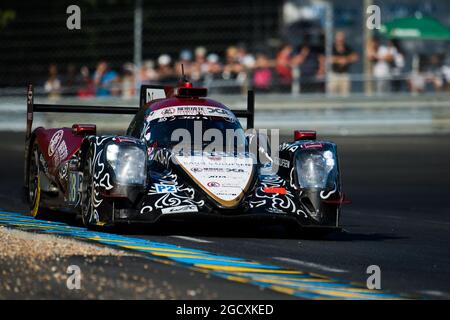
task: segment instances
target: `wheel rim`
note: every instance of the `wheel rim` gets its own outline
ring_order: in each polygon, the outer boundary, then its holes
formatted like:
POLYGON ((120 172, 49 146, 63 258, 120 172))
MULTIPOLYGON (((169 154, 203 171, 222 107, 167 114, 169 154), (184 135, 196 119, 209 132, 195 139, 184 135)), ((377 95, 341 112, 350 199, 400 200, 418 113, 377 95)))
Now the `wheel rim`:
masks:
POLYGON ((37 153, 37 149, 33 149, 32 156, 30 161, 29 180, 29 200, 32 205, 31 216, 36 217, 38 213, 40 200, 40 186, 39 169, 37 153))

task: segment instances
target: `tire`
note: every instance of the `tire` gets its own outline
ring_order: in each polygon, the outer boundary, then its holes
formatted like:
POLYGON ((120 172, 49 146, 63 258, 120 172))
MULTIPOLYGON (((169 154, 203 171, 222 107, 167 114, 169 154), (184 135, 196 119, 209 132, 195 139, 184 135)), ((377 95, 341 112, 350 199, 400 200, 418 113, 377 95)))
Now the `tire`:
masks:
POLYGON ((28 201, 30 205, 30 213, 34 218, 39 219, 44 219, 48 217, 48 209, 42 206, 42 193, 41 188, 40 173, 39 158, 41 154, 38 147, 37 143, 34 142, 31 153, 29 162, 28 177, 28 201))
POLYGON ((93 174, 93 154, 92 149, 89 149, 87 153, 86 157, 83 162, 83 178, 82 182, 81 205, 81 216, 83 224, 88 228, 93 228, 94 225, 93 220, 94 211, 93 200, 94 191, 93 174))

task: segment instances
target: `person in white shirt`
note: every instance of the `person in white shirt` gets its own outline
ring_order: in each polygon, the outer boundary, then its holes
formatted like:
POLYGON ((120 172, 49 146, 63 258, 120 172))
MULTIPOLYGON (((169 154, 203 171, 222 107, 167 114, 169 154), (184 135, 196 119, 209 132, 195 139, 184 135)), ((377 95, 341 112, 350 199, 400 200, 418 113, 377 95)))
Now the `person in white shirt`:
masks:
POLYGON ((376 81, 376 93, 381 94, 391 91, 390 82, 392 78, 392 67, 394 63, 395 57, 397 53, 397 49, 392 45, 384 46, 386 45, 380 45, 379 41, 375 39, 371 48, 368 52, 369 58, 374 63, 373 68, 373 75, 376 81))
POLYGON ((44 89, 45 91, 48 95, 49 99, 55 99, 55 100, 60 98, 61 90, 61 81, 59 80, 57 67, 56 64, 51 64, 49 67, 49 76, 44 85, 44 89))

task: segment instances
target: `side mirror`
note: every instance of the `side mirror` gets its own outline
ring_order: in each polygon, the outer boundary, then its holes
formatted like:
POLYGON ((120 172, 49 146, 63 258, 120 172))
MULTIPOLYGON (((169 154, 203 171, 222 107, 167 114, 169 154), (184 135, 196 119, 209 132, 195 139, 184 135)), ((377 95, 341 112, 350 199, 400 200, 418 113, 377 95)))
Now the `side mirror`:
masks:
POLYGON ((294 139, 295 141, 304 140, 316 140, 316 135, 317 137, 316 131, 308 130, 295 130, 294 133, 294 139))
POLYGON ((96 125, 90 124, 74 124, 72 127, 72 133, 76 135, 95 135, 96 133, 96 125))

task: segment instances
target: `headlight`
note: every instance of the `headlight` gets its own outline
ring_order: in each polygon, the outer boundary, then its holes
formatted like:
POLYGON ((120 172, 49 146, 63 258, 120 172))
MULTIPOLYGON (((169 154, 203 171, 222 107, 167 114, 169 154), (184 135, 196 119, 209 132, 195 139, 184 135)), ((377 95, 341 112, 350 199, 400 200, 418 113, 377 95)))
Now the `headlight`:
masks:
POLYGON ((106 150, 106 157, 108 162, 113 169, 118 182, 124 184, 132 184, 141 185, 145 184, 146 174, 146 155, 144 150, 132 145, 125 145, 109 144, 106 150))
POLYGON ((313 151, 309 152, 305 151, 299 153, 296 160, 296 165, 297 173, 300 185, 303 188, 311 188, 324 189, 327 187, 331 186, 335 179, 336 171, 335 169, 336 165, 335 155, 330 151, 313 151))

